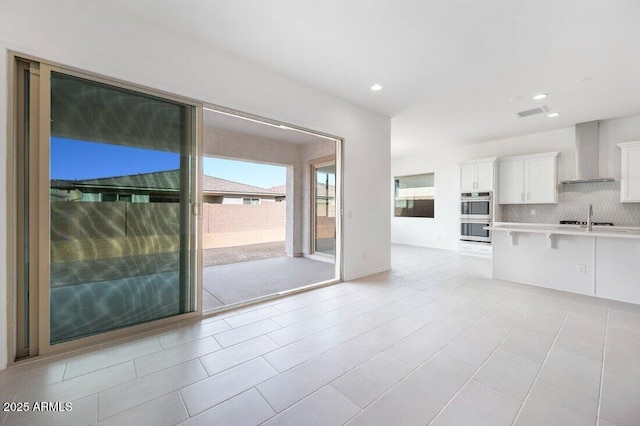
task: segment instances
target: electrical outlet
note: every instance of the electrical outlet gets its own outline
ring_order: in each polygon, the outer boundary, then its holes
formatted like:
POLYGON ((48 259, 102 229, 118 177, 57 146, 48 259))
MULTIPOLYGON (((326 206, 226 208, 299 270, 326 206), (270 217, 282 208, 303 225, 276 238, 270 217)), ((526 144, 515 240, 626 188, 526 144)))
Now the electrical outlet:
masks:
POLYGON ((532 216, 535 216, 536 215, 536 211, 535 209, 531 209, 530 213, 531 213, 532 216))
POLYGON ((577 273, 582 274, 586 274, 586 265, 577 265, 576 270, 577 273))

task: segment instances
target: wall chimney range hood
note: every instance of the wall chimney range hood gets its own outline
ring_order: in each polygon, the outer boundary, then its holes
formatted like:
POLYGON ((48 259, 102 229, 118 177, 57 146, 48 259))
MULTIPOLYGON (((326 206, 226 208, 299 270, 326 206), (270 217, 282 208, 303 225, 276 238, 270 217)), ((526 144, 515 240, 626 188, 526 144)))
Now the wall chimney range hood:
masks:
POLYGON ((582 183, 593 182, 607 182, 614 181, 614 178, 600 177, 599 172, 599 121, 590 121, 592 122, 578 123, 575 127, 576 140, 575 152, 576 172, 575 179, 567 180, 560 183, 564 184, 582 183))

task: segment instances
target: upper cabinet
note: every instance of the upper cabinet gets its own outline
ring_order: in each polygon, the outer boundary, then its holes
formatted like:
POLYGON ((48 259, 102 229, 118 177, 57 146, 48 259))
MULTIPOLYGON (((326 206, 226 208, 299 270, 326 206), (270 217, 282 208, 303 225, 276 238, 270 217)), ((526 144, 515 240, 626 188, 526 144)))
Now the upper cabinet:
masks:
POLYGON ((500 158, 499 163, 499 180, 498 203, 503 204, 548 204, 557 203, 557 158, 558 152, 547 153, 505 158, 500 158))
POLYGON ((492 158, 487 158, 469 161, 460 164, 460 188, 461 192, 488 191, 494 191, 494 184, 496 157, 490 157, 492 158))
POLYGON ((524 194, 524 160, 501 160, 499 163, 499 186, 498 203, 505 204, 525 203, 524 194))
POLYGON ((640 141, 635 142, 629 142, 617 144, 621 149, 621 202, 640 202, 640 141))

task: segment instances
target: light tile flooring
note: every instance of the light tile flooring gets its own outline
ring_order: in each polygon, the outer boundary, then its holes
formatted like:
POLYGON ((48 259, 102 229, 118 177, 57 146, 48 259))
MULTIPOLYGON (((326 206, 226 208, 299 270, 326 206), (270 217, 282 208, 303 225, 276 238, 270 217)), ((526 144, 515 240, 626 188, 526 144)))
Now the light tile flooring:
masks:
POLYGON ((196 324, 157 332, 96 351, 48 359, 0 372, 0 401, 72 401, 72 411, 57 413, 1 413, 4 425, 29 424, 172 425, 176 424, 229 425, 427 425, 640 425, 640 306, 608 301, 490 279, 490 261, 460 256, 454 252, 395 245, 392 250, 393 271, 304 293, 203 320, 196 324))

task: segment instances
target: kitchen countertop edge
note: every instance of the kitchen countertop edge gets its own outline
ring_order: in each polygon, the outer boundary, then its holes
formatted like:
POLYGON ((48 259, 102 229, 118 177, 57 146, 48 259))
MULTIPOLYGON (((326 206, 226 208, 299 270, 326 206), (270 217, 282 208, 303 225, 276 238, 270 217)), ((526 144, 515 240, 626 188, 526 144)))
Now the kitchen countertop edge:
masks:
POLYGON ((594 226, 592 232, 587 232, 585 228, 578 225, 563 225, 551 224, 529 223, 496 222, 492 225, 484 228, 492 231, 507 232, 536 233, 545 234, 568 235, 587 237, 629 238, 634 239, 640 239, 640 227, 613 226, 594 226))

